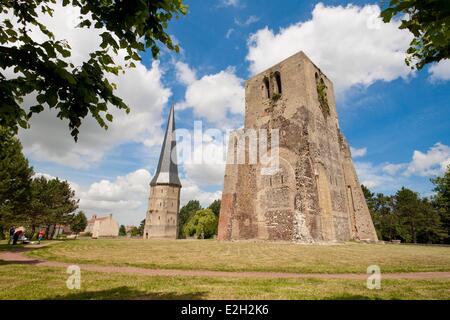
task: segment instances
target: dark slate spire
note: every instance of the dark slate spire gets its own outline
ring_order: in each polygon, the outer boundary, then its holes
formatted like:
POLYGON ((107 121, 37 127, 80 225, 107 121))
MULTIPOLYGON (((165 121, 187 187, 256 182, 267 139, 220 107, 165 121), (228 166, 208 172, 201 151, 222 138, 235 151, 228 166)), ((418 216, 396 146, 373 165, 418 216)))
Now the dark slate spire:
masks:
POLYGON ((181 187, 181 183, 178 174, 178 170, 176 154, 176 146, 175 127, 174 106, 172 105, 169 115, 164 139, 159 160, 159 163, 155 174, 150 184, 152 186, 160 184, 165 184, 176 185, 181 187), (170 157, 173 152, 173 158, 170 157))

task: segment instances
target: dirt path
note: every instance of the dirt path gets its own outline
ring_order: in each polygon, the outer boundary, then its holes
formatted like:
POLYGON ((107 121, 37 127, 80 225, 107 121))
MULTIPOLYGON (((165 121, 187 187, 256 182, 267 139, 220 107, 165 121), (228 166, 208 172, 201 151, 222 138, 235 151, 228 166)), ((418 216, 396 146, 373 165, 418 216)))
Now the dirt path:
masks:
MULTIPOLYGON (((196 270, 153 269, 140 268, 132 267, 106 266, 91 264, 76 264, 84 271, 112 273, 123 273, 150 276, 187 276, 210 277, 250 278, 276 279, 285 278, 295 278, 334 279, 361 280, 367 279, 368 275, 351 273, 342 274, 292 273, 264 272, 234 272, 218 271, 196 270)), ((28 249, 22 249, 15 252, 0 252, 0 260, 13 264, 22 264, 46 267, 59 267, 66 268, 72 264, 68 263, 34 259, 23 254, 28 249)), ((416 280, 439 279, 450 279, 450 272, 415 272, 413 273, 388 273, 382 274, 382 279, 412 279, 416 280)))

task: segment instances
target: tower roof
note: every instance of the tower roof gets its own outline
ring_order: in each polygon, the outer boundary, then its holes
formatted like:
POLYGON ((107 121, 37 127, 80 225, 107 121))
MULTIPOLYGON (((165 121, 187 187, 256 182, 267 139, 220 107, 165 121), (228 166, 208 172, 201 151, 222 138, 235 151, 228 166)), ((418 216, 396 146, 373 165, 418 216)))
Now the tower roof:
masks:
POLYGON ((165 184, 176 185, 181 187, 181 183, 178 174, 176 147, 175 127, 174 106, 172 106, 169 115, 165 134, 158 165, 157 169, 153 178, 150 183, 151 187, 160 184, 165 184))

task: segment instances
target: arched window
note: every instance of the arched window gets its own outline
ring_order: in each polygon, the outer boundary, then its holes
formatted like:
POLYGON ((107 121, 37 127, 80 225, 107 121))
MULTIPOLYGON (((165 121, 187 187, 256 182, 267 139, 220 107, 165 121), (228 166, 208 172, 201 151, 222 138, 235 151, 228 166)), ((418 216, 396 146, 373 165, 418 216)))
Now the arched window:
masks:
POLYGON ((282 94, 282 89, 281 76, 279 72, 276 72, 274 76, 275 76, 276 85, 277 91, 278 94, 282 94))
POLYGON ((271 97, 270 90, 270 85, 269 80, 266 76, 263 81, 264 86, 264 90, 265 98, 269 98, 268 99, 271 97))

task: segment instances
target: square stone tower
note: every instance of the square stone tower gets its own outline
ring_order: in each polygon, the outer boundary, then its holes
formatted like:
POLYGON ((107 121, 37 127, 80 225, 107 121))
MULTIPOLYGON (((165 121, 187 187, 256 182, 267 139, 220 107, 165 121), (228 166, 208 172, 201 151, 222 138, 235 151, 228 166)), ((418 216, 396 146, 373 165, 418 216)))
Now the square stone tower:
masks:
POLYGON ((181 183, 179 179, 176 155, 176 148, 175 125, 174 109, 173 105, 170 111, 158 166, 155 174, 150 184, 150 193, 148 203, 148 208, 144 230, 144 239, 159 238, 167 238, 176 239, 178 236, 178 218, 179 212, 181 183))
MULTIPOLYGON (((348 144, 339 128, 332 83, 302 51, 269 69, 255 76, 246 82, 246 96, 244 136, 249 129, 267 129, 269 142, 271 138, 270 132, 274 129, 279 129, 279 170, 271 175, 262 174, 260 163, 235 164, 229 160, 226 169, 219 225, 219 240, 257 239, 314 242, 345 241, 355 239, 377 241, 377 237, 365 199, 353 165, 348 144)), ((230 138, 228 157, 235 155, 238 135, 230 138)), ((246 144, 246 155, 249 148, 246 144)))

